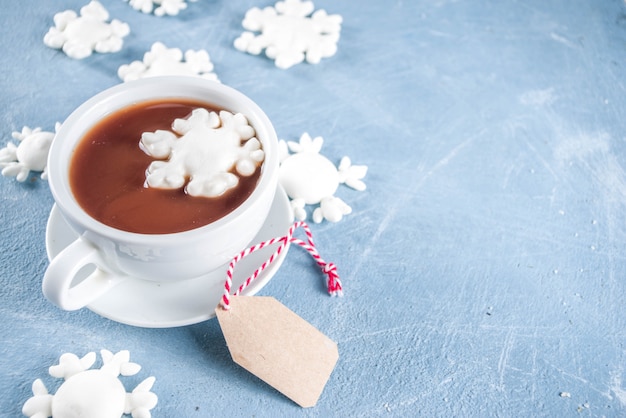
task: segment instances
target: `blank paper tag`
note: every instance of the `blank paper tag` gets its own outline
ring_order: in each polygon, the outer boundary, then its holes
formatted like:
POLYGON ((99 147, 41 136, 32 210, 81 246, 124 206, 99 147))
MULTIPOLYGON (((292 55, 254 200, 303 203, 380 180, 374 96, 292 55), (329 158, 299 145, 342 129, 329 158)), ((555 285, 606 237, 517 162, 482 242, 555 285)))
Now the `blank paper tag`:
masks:
POLYGON ((230 310, 225 310, 220 307, 216 308, 216 314, 231 355, 235 362, 279 391, 302 407, 311 407, 315 405, 339 357, 336 343, 272 297, 232 296, 230 300, 230 310))

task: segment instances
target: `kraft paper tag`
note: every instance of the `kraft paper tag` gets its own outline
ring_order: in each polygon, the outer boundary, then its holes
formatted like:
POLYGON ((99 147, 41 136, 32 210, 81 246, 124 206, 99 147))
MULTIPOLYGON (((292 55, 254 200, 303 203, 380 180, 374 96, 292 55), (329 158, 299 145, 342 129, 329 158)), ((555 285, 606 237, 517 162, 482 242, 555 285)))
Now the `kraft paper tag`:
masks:
POLYGON ((216 314, 228 347, 234 362, 241 366, 273 387, 302 407, 311 407, 315 405, 339 358, 337 344, 299 316, 272 297, 231 296, 229 311, 220 307, 216 308, 216 314))

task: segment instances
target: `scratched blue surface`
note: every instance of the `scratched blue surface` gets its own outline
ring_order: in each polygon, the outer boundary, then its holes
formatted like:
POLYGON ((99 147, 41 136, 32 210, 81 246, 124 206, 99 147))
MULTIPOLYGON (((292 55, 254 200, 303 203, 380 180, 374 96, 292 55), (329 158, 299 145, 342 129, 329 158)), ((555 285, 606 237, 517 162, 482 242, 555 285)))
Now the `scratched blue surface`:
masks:
POLYGON ((44 240, 46 220, 53 203, 47 183, 35 177, 23 184, 0 177, 1 220, 0 225, 0 416, 16 417, 31 394, 31 382, 39 376, 52 391, 58 383, 46 373, 61 353, 127 349, 143 369, 137 379, 155 375, 158 400, 153 417, 274 416, 626 416, 626 4, 621 0, 514 0, 316 1, 316 7, 344 16, 338 54, 316 66, 302 64, 283 72, 264 57, 243 54, 232 47, 247 8, 274 4, 270 1, 198 1, 175 17, 158 18, 138 13, 121 0, 102 1, 112 15, 132 26, 121 52, 76 61, 42 44, 55 12, 82 7, 86 0, 24 1, 6 3, 1 13, 0 146, 25 125, 51 130, 89 96, 118 83, 117 67, 140 58, 155 40, 183 49, 207 49, 220 79, 250 96, 269 114, 281 139, 296 140, 304 132, 326 139, 321 153, 335 161, 348 154, 354 163, 368 165, 367 190, 361 193, 342 187, 337 194, 355 210, 340 223, 312 225, 322 256, 338 265, 346 291, 344 299, 330 298, 322 290, 320 275, 306 254, 293 248, 279 272, 261 293, 276 297, 338 343, 341 358, 316 407, 304 410, 232 363, 216 320, 170 330, 137 328, 107 320, 89 311, 62 312, 44 300, 39 287, 47 262, 44 240))

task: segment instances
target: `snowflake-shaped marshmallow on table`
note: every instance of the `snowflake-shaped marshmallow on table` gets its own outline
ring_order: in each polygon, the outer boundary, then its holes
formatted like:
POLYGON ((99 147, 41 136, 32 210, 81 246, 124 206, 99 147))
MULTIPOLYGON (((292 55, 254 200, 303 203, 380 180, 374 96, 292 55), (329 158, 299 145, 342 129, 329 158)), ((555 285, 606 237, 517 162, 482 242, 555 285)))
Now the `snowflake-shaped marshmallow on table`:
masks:
POLYGON ((178 189, 184 187, 187 194, 194 196, 215 197, 238 185, 239 176, 251 176, 264 159, 265 155, 254 129, 248 122, 245 116, 239 113, 233 114, 227 111, 210 112, 202 108, 196 108, 187 119, 175 119, 172 125, 172 131, 159 130, 143 133, 140 143, 141 149, 147 154, 160 160, 152 162, 146 171, 146 186, 151 187, 169 189, 178 189))
POLYGON ((129 34, 130 30, 127 24, 116 19, 108 23, 109 13, 98 1, 92 0, 90 3, 80 9, 80 17, 72 10, 68 10, 55 14, 54 19, 55 26, 50 28, 44 37, 44 44, 52 48, 61 49, 71 58, 80 59, 90 56, 93 51, 101 53, 111 53, 121 50, 123 43, 123 37, 129 34))
POLYGON ((149 51, 144 54, 143 61, 136 61, 120 66, 118 70, 118 75, 124 82, 128 81, 155 76, 170 75, 177 75, 196 76, 215 81, 219 81, 217 76, 212 72, 214 68, 207 51, 203 50, 187 50, 184 54, 179 48, 167 48, 162 42, 155 42, 149 51))
POLYGON ((325 219, 332 222, 339 222, 344 215, 351 213, 352 209, 342 200, 334 195, 340 184, 344 184, 356 190, 361 191, 365 190, 366 186, 362 180, 367 172, 367 166, 361 165, 352 165, 350 160, 347 156, 342 158, 338 167, 319 153, 323 144, 323 137, 317 137, 312 139, 308 133, 304 133, 298 142, 280 140, 281 162, 279 172, 279 181, 291 200, 291 204, 296 218, 302 220, 306 218, 305 205, 320 205, 313 212, 313 221, 318 223, 325 219), (290 150, 294 154, 289 154, 290 150))
POLYGON ((275 60, 275 65, 282 69, 286 69, 305 60, 313 65, 319 63, 321 59, 333 56, 337 50, 337 45, 340 35, 342 19, 340 15, 329 15, 322 9, 316 11, 310 16, 314 9, 314 5, 312 1, 290 0, 276 2, 275 8, 269 7, 262 9, 255 7, 248 10, 241 25, 248 30, 235 40, 234 45, 236 49, 255 55, 260 54, 265 48, 265 54, 270 58, 275 60), (252 32, 262 32, 258 36, 252 32))
MULTIPOLYGON (((187 3, 183 0, 123 0, 129 2, 130 6, 137 10, 147 14, 154 12, 155 16, 162 16, 166 15, 175 16, 182 10, 187 9, 187 3)), ((197 0, 189 0, 193 2, 197 0)))
POLYGON ((141 368, 138 364, 129 362, 130 356, 129 352, 124 350, 114 354, 106 350, 101 350, 102 364, 101 369, 91 369, 96 359, 96 354, 92 351, 82 358, 70 353, 63 354, 59 360, 59 364, 49 367, 50 376, 64 379, 64 383, 58 388, 55 394, 50 394, 41 379, 35 380, 32 386, 33 396, 24 403, 22 410, 23 414, 32 418, 43 418, 50 417, 57 418, 78 417, 105 418, 120 417, 124 414, 131 414, 133 418, 151 418, 150 410, 156 406, 158 400, 157 395, 150 391, 155 381, 155 377, 150 377, 141 382, 131 393, 127 393, 125 388, 118 376, 132 376, 138 373, 141 368))
MULTIPOLYGON (((40 128, 32 129, 26 126, 20 132, 13 132, 12 137, 20 142, 18 146, 12 143, 8 143, 6 147, 0 150, 0 162, 1 174, 5 176, 15 176, 17 181, 22 182, 28 178, 30 171, 37 171, 42 172, 41 178, 47 180, 47 173, 46 168, 49 149, 56 133, 44 131, 40 128)), ((58 132, 60 125, 58 122, 55 127, 58 132)))

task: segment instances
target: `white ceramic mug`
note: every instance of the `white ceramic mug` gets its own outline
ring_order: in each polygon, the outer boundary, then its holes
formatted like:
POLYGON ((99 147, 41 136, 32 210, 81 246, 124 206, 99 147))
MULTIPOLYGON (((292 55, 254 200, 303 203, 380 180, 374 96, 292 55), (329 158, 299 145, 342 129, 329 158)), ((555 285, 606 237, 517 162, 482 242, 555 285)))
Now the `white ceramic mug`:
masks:
POLYGON ((44 295, 54 304, 65 310, 73 310, 86 306, 122 280, 137 279, 156 281, 177 281, 201 276, 230 261, 233 256, 247 246, 261 228, 268 215, 278 184, 278 142, 273 126, 264 112, 250 99, 238 91, 219 83, 195 77, 168 76, 149 78, 121 84, 99 93, 76 109, 61 126, 50 148, 48 163, 49 182, 55 202, 64 219, 79 237, 52 260, 45 273, 42 286, 44 295), (120 109, 139 102, 168 98, 184 98, 202 101, 234 113, 242 113, 254 128, 265 152, 261 175, 254 191, 240 206, 224 217, 207 225, 189 231, 167 234, 139 234, 112 228, 90 217, 77 202, 70 188, 69 177, 70 161, 76 146, 90 128, 104 117, 120 109), (81 280, 86 270, 92 271, 85 279, 81 280))

